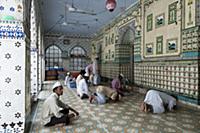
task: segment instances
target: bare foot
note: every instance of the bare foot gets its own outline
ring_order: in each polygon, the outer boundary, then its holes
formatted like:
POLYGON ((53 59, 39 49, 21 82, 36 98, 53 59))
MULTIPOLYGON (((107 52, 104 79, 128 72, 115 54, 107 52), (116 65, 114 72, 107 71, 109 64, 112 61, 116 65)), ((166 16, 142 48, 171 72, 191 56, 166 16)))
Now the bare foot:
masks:
POLYGON ((57 124, 52 127, 60 127, 65 126, 65 123, 59 123, 61 124, 57 124))

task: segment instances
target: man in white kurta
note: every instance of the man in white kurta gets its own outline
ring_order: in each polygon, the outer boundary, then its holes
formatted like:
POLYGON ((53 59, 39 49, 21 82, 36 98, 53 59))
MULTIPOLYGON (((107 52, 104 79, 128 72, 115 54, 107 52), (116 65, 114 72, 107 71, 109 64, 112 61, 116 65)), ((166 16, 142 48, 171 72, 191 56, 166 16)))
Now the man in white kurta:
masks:
POLYGON ((85 78, 83 78, 78 82, 77 89, 77 93, 80 97, 82 99, 90 97, 89 96, 88 90, 88 86, 86 81, 85 78))
POLYGON ((79 82, 83 77, 85 73, 85 70, 81 70, 79 74, 76 79, 76 86, 78 90, 78 88, 79 82))
POLYGON ((176 104, 176 99, 169 95, 165 93, 159 91, 153 90, 149 90, 146 95, 144 100, 144 104, 147 104, 152 106, 153 112, 154 113, 161 113, 165 112, 165 106, 167 105, 168 110, 170 110, 171 111, 176 104))
POLYGON ((69 124, 71 116, 72 117, 74 117, 74 115, 73 114, 69 114, 69 110, 73 111, 76 115, 79 115, 79 113, 72 108, 66 104, 63 103, 59 98, 63 93, 63 88, 61 83, 60 82, 56 82, 53 86, 52 88, 53 92, 44 102, 42 112, 42 118, 44 126, 48 126, 47 127, 56 125, 57 124, 65 124, 65 125, 69 124))

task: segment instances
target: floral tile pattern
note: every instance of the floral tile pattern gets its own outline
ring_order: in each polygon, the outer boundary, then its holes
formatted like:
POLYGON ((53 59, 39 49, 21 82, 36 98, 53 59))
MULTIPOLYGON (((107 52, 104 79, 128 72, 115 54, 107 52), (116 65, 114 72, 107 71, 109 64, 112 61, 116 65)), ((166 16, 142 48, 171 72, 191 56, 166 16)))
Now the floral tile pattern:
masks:
POLYGON ((159 115, 148 113, 149 114, 144 113, 139 110, 139 106, 144 96, 144 95, 138 93, 128 96, 124 97, 122 101, 115 103, 110 102, 103 105, 90 104, 88 100, 80 100, 76 95, 75 91, 66 88, 62 97, 64 102, 70 105, 80 113, 80 116, 78 120, 73 121, 71 125, 60 127, 44 128, 40 123, 42 101, 39 102, 34 121, 30 133, 74 133, 132 133, 136 133, 140 132, 145 133, 155 133, 159 132, 166 133, 171 132, 178 133, 176 132, 183 133, 196 133, 200 132, 200 111, 195 109, 187 108, 189 107, 178 106, 177 110, 173 112, 167 112, 159 115))

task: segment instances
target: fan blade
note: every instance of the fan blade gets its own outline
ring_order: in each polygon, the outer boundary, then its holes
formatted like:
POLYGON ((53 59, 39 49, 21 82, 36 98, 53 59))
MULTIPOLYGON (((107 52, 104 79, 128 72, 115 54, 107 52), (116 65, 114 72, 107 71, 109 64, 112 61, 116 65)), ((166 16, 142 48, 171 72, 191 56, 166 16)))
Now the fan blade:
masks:
POLYGON ((96 13, 84 10, 77 9, 73 11, 71 10, 70 12, 74 13, 78 13, 92 15, 98 15, 96 13))
POLYGON ((67 10, 72 13, 77 13, 84 14, 93 15, 97 15, 97 14, 91 11, 88 11, 80 9, 77 8, 72 5, 66 4, 67 10))

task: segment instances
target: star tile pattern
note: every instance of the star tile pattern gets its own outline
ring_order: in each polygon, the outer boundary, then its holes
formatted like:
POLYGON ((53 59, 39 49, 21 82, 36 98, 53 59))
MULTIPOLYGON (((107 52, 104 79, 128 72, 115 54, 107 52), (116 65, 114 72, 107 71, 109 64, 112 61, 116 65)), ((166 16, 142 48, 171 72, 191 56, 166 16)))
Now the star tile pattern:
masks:
POLYGON ((5 104, 6 107, 10 107, 11 106, 11 102, 7 101, 5 104))
POLYGON ((18 118, 22 117, 21 116, 21 113, 17 112, 16 114, 15 112, 15 117, 18 118))
POLYGON ((12 54, 9 53, 5 54, 5 58, 8 59, 12 58, 11 57, 11 55, 12 54))
POLYGON ((21 69, 21 66, 17 65, 16 67, 15 65, 15 70, 18 71, 22 70, 21 69))
POLYGON ((65 88, 65 90, 62 98, 64 102, 68 104, 78 111, 79 111, 80 115, 79 119, 73 121, 70 125, 62 127, 56 127, 46 128, 41 125, 41 116, 43 100, 39 102, 36 114, 36 118, 33 121, 33 127, 30 133, 47 133, 51 132, 52 133, 64 132, 75 133, 73 132, 82 133, 87 133, 85 132, 92 133, 136 133, 140 132, 144 133, 148 132, 149 133, 154 133, 163 132, 165 133, 172 132, 176 133, 181 132, 185 132, 195 133, 199 132, 200 111, 198 110, 182 106, 184 105, 179 105, 177 110, 173 112, 167 112, 159 115, 155 114, 141 112, 139 109, 139 106, 144 96, 143 94, 135 93, 129 96, 123 97, 122 101, 115 103, 110 102, 103 105, 90 104, 88 100, 81 100, 76 95, 75 91, 65 88))
POLYGON ((21 43, 17 41, 15 44, 16 47, 20 47, 21 45, 21 43))
POLYGON ((38 70, 36 69, 38 65, 38 60, 37 55, 38 55, 37 51, 31 51, 31 93, 32 97, 36 98, 38 94, 39 93, 37 87, 38 89, 38 70))
POLYGON ((21 90, 17 89, 16 91, 15 89, 15 94, 18 95, 22 94, 21 93, 21 90))
POLYGON ((11 82, 11 78, 7 77, 5 80, 6 83, 10 83, 11 82))
MULTIPOLYGON (((0 132, 10 133, 19 132, 17 133, 22 133, 24 129, 25 113, 25 108, 24 110, 25 105, 25 82, 29 83, 25 80, 25 58, 26 53, 25 52, 26 46, 28 47, 30 46, 26 45, 25 44, 23 29, 23 24, 18 21, 4 21, 0 20, 0 53, 0 57, 2 57, 0 61, 1 66, 0 67, 0 74, 1 72, 0 78, 2 81, 0 85, 0 104, 2 105, 0 111, 0 132)), ((16 2, 13 2, 13 4, 6 4, 10 7, 14 7, 16 9, 13 5, 16 2)), ((4 4, 5 0, 1 1, 0 6, 4 4)), ((4 5, 5 9, 10 9, 5 6, 4 5)), ((26 98, 29 99, 27 96, 26 98)), ((11 1, 6 1, 9 2, 11 1)))
POLYGON ((35 10, 35 9, 34 5, 32 9, 31 7, 31 25, 32 23, 31 28, 32 32, 31 33, 31 49, 30 47, 31 53, 31 95, 35 101, 36 99, 37 101, 37 96, 39 92, 38 87, 39 82, 38 78, 40 77, 38 74, 38 65, 39 67, 38 61, 39 63, 37 56, 38 58, 38 52, 39 52, 37 40, 37 34, 38 30, 36 20, 36 15, 34 14, 37 14, 35 10))

